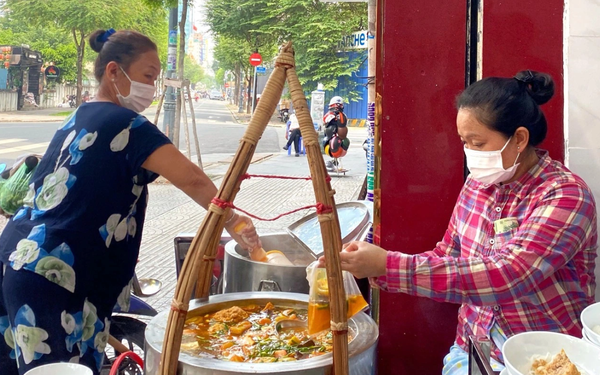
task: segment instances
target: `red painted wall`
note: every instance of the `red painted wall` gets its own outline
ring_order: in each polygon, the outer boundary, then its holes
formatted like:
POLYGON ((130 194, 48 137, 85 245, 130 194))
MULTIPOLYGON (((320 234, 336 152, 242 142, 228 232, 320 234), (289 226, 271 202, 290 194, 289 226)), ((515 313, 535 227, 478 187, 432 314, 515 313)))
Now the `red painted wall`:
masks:
POLYGON ((520 70, 529 69, 550 73, 554 79, 556 84, 555 97, 542 107, 548 120, 548 135, 546 140, 540 147, 549 150, 551 157, 562 161, 564 157, 564 135, 563 120, 564 116, 563 73, 563 20, 564 0, 529 1, 515 0, 505 0, 501 1, 484 1, 483 54, 483 76, 512 76, 520 70))
MULTIPOLYGON (((463 180, 462 168, 463 160, 462 146, 456 133, 454 101, 457 95, 464 89, 466 14, 466 2, 462 0, 431 1, 413 0, 379 0, 377 91, 382 96, 381 229, 381 244, 384 248, 409 253, 418 253, 432 249, 443 236, 463 180)), ((410 375, 441 374, 443 357, 453 343, 457 321, 457 306, 437 303, 427 299, 381 292, 379 360, 379 374, 410 375)))

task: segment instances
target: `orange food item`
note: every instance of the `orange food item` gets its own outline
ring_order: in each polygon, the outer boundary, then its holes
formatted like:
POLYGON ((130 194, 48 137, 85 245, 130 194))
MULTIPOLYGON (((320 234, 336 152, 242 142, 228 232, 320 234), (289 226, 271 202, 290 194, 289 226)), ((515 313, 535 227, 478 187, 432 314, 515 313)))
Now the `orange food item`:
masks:
MULTIPOLYGON (((331 319, 330 306, 328 302, 319 302, 315 303, 309 302, 308 309, 308 332, 310 336, 329 328, 331 319)), ((347 314, 347 318, 350 318, 368 306, 367 303, 362 295, 351 295, 347 297, 347 303, 348 309, 347 314)))
POLYGON ((561 352, 554 356, 551 361, 547 363, 544 359, 535 360, 532 365, 532 369, 535 375, 581 375, 574 364, 570 361, 563 349, 561 352))
POLYGON ((224 322, 228 323, 231 322, 236 323, 248 318, 249 314, 241 308, 237 306, 232 307, 215 313, 213 319, 220 322, 224 322))
POLYGON ((248 321, 242 321, 234 326, 230 327, 229 332, 230 330, 230 334, 238 336, 242 334, 247 330, 252 327, 252 323, 248 321))

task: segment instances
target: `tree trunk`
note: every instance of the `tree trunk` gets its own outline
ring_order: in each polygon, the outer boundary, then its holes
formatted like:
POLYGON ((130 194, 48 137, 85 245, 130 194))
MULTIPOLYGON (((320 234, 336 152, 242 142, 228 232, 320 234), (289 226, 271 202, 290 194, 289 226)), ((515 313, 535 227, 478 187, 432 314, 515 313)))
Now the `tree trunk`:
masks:
MULTIPOLYGON (((187 19, 188 0, 182 0, 182 8, 181 19, 179 23, 179 45, 177 69, 177 76, 180 81, 183 81, 184 77, 185 40, 185 27, 187 19)), ((180 96, 184 94, 182 89, 177 89, 176 114, 175 125, 173 137, 174 144, 178 149, 179 145, 180 132, 181 124, 181 116, 187 116, 187 111, 184 105, 182 108, 180 96)))
POLYGON ((235 78, 235 84, 234 101, 235 105, 239 106, 239 102, 241 91, 241 87, 240 87, 242 82, 241 79, 241 69, 240 64, 239 62, 235 64, 235 74, 234 72, 235 78))
POLYGON ((247 106, 246 110, 247 114, 251 114, 252 104, 252 99, 253 95, 251 95, 254 77, 253 74, 248 74, 246 75, 250 78, 247 81, 247 106))
POLYGON ((77 49, 77 59, 76 66, 77 74, 76 85, 77 89, 76 94, 76 104, 77 108, 81 104, 83 87, 82 81, 83 69, 83 64, 85 52, 85 36, 83 31, 78 31, 73 29, 72 33, 77 49))

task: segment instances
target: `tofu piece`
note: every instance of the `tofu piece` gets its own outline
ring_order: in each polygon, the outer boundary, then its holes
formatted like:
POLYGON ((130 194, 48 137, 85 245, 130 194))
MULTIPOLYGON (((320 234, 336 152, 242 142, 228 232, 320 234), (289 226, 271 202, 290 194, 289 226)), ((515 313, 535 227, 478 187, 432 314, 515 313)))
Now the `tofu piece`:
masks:
POLYGON ((581 375, 574 364, 570 361, 563 349, 561 352, 554 356, 552 360, 548 363, 545 363, 545 361, 535 361, 533 369, 536 375, 581 375))

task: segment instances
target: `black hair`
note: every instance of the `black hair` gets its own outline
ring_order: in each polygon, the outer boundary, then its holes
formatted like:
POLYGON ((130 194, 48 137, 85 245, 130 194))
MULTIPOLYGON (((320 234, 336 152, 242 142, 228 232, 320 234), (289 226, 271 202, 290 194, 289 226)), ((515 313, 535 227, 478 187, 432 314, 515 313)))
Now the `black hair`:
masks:
POLYGON ((547 124, 545 116, 540 107, 551 99, 554 93, 554 82, 549 74, 527 70, 519 72, 514 78, 488 77, 474 83, 462 92, 457 101, 457 109, 472 109, 478 121, 496 131, 503 133, 508 137, 513 136, 518 127, 526 127, 529 132, 529 145, 537 146, 545 139, 547 132, 547 124))
POLYGON ((131 64, 145 52, 158 50, 156 44, 146 36, 135 31, 126 30, 118 31, 113 34, 107 33, 107 30, 97 30, 90 35, 89 40, 90 47, 96 52, 98 52, 98 56, 95 61, 94 74, 96 78, 100 83, 105 72, 106 66, 109 62, 114 61, 127 70, 131 64))

